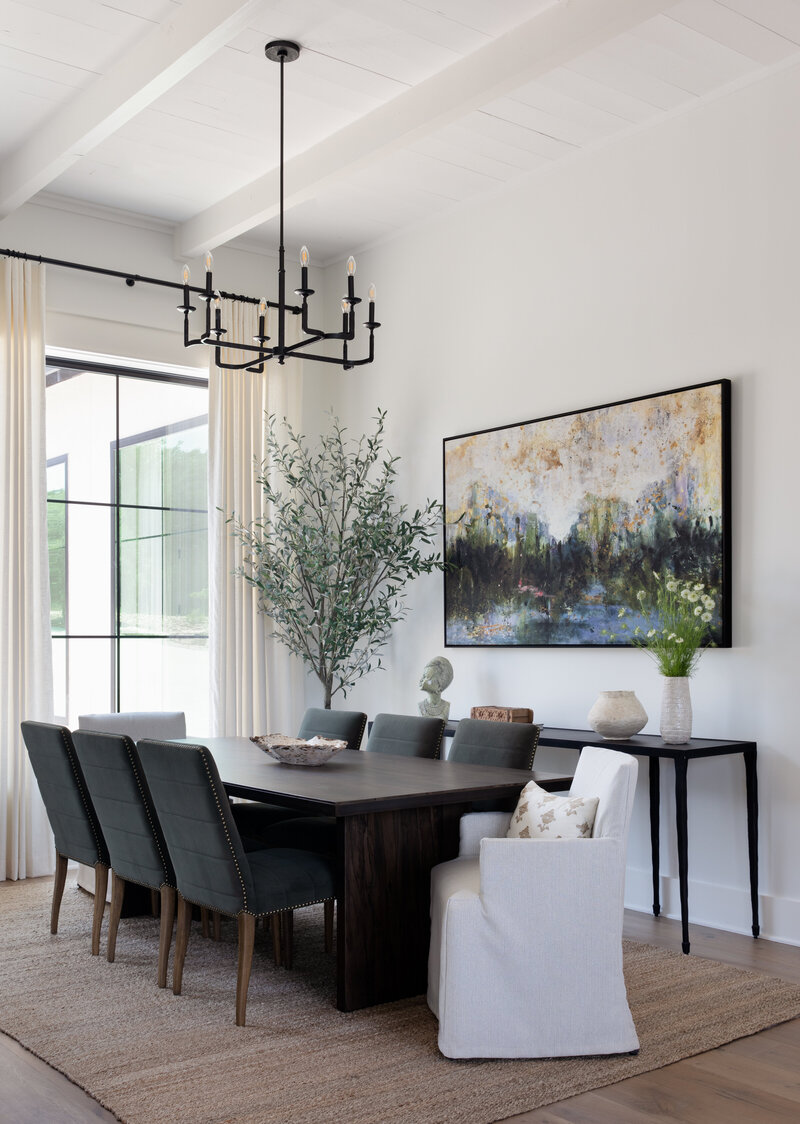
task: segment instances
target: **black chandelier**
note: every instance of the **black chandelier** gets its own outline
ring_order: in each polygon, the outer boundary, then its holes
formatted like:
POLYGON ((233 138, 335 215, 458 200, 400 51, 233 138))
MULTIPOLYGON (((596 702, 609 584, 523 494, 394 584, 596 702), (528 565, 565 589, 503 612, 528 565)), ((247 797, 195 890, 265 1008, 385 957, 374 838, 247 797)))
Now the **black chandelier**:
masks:
POLYGON ((282 366, 287 356, 340 365, 345 370, 370 363, 374 360, 374 330, 381 326, 375 319, 375 286, 371 284, 368 294, 368 319, 363 323, 369 334, 368 356, 361 358, 351 358, 347 348, 356 336, 355 307, 363 301, 355 295, 354 280, 356 269, 355 259, 351 256, 347 263, 347 293, 341 300, 342 320, 340 332, 327 332, 311 327, 308 321, 308 299, 315 291, 308 287, 309 252, 305 245, 300 251, 301 283, 295 294, 303 302, 299 305, 286 304, 284 229, 284 64, 298 59, 300 46, 292 41, 276 40, 265 44, 266 58, 280 64, 279 262, 277 302, 261 298, 258 313, 258 334, 249 342, 225 339, 228 330, 222 327, 221 294, 214 290, 212 279, 212 254, 208 252, 205 258, 205 285, 202 289, 189 285, 189 266, 183 266, 183 304, 177 307, 184 313, 184 343, 186 347, 201 344, 213 347, 216 367, 228 369, 243 369, 257 373, 263 372, 265 363, 275 357, 282 366), (197 338, 190 338, 190 314, 197 310, 190 302, 190 293, 196 293, 205 304, 205 329, 197 338), (301 317, 302 332, 306 338, 291 344, 286 343, 286 313, 301 317), (341 356, 310 353, 306 349, 319 341, 341 340, 341 356), (275 342, 265 333, 267 308, 277 309, 277 338, 275 342), (228 349, 250 353, 250 358, 240 364, 223 360, 222 352, 228 349))

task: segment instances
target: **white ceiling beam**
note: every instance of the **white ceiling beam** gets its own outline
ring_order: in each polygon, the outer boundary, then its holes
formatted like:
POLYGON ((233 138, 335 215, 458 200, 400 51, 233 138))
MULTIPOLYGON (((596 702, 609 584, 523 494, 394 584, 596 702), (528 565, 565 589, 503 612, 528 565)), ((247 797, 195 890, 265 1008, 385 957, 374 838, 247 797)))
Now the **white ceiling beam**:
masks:
POLYGON ((0 218, 6 217, 196 68, 233 38, 263 6, 261 0, 191 0, 175 10, 174 14, 143 37, 105 74, 83 89, 51 117, 13 153, 4 162, 0 172, 0 218))
MULTIPOLYGON (((285 163, 285 210, 316 196, 322 187, 356 173, 359 168, 430 134, 478 108, 674 6, 677 0, 563 0, 559 3, 389 101, 285 163)), ((176 259, 190 258, 243 234, 278 214, 278 171, 277 167, 177 227, 174 245, 176 259)), ((294 74, 288 71, 289 98, 294 74)))

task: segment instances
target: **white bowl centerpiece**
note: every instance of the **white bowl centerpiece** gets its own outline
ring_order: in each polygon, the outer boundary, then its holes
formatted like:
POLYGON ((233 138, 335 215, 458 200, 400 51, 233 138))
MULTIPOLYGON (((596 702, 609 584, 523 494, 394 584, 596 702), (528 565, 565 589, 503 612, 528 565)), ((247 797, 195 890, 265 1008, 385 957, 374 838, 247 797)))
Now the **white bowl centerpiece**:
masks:
POLYGON ((281 734, 271 734, 260 736, 253 736, 249 739, 275 759, 284 764, 304 766, 321 766, 337 753, 348 747, 345 740, 323 738, 316 736, 308 740, 296 738, 281 734))

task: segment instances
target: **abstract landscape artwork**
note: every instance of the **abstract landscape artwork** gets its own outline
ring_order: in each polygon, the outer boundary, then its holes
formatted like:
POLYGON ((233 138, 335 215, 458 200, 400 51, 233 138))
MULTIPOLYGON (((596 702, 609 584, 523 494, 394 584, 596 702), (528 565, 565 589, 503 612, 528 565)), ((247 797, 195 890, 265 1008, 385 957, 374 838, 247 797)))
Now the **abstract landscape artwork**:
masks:
POLYGON ((445 554, 445 643, 449 646, 629 646, 636 627, 644 625, 637 593, 652 593, 659 574, 700 582, 714 596, 717 605, 707 638, 718 646, 730 646, 730 381, 719 381, 451 438, 444 439, 445 554))

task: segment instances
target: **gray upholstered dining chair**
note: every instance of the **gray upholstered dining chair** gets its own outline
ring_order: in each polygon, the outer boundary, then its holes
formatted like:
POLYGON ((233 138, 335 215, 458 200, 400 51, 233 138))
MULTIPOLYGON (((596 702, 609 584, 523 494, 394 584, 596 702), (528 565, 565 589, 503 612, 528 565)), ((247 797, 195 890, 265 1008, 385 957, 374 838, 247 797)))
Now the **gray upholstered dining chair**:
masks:
POLYGON ((365 749, 369 752, 383 753, 391 755, 439 758, 445 726, 445 720, 438 718, 381 713, 375 716, 365 749))
POLYGON ((448 755, 448 760, 518 769, 532 769, 542 725, 527 723, 515 723, 474 719, 461 719, 458 724, 448 755))
MULTIPOLYGON (((460 762, 468 764, 487 765, 517 769, 532 769, 542 725, 527 723, 516 723, 476 719, 462 719, 458 723, 447 757, 448 761, 460 762)), ((516 802, 512 799, 477 801, 472 804, 473 811, 487 811, 496 810, 511 811, 516 802)))
POLYGON ((256 922, 261 915, 273 918, 273 936, 278 918, 299 907, 334 899, 334 864, 329 857, 294 848, 260 848, 246 851, 211 752, 204 746, 145 740, 138 742, 139 755, 176 874, 178 893, 178 923, 173 970, 173 992, 180 995, 191 920, 191 903, 238 918, 238 965, 236 999, 236 1024, 244 1026, 256 922))
MULTIPOLYGON (((78 729, 83 730, 126 735, 135 742, 140 738, 172 739, 186 737, 186 726, 185 713, 181 711, 128 711, 128 712, 94 713, 78 715, 78 729)), ((78 871, 78 886, 94 895, 95 889, 94 870, 82 863, 78 871)), ((106 900, 110 901, 111 887, 107 886, 106 900)))
POLYGON ((361 712, 316 708, 308 708, 304 715, 297 736, 307 740, 315 736, 343 740, 347 742, 348 749, 359 750, 367 721, 367 715, 361 712))
POLYGON ((51 933, 56 933, 69 860, 80 861, 93 869, 98 890, 94 903, 91 949, 93 955, 98 955, 109 866, 108 848, 86 785, 70 731, 66 727, 32 721, 23 721, 21 731, 55 839, 56 865, 51 912, 51 933))
POLYGON ((112 874, 112 893, 107 942, 107 960, 114 962, 117 936, 126 885, 129 881, 160 893, 161 912, 157 983, 160 988, 166 987, 167 966, 175 915, 176 893, 175 873, 134 743, 128 735, 79 730, 72 735, 84 778, 107 844, 112 874))

